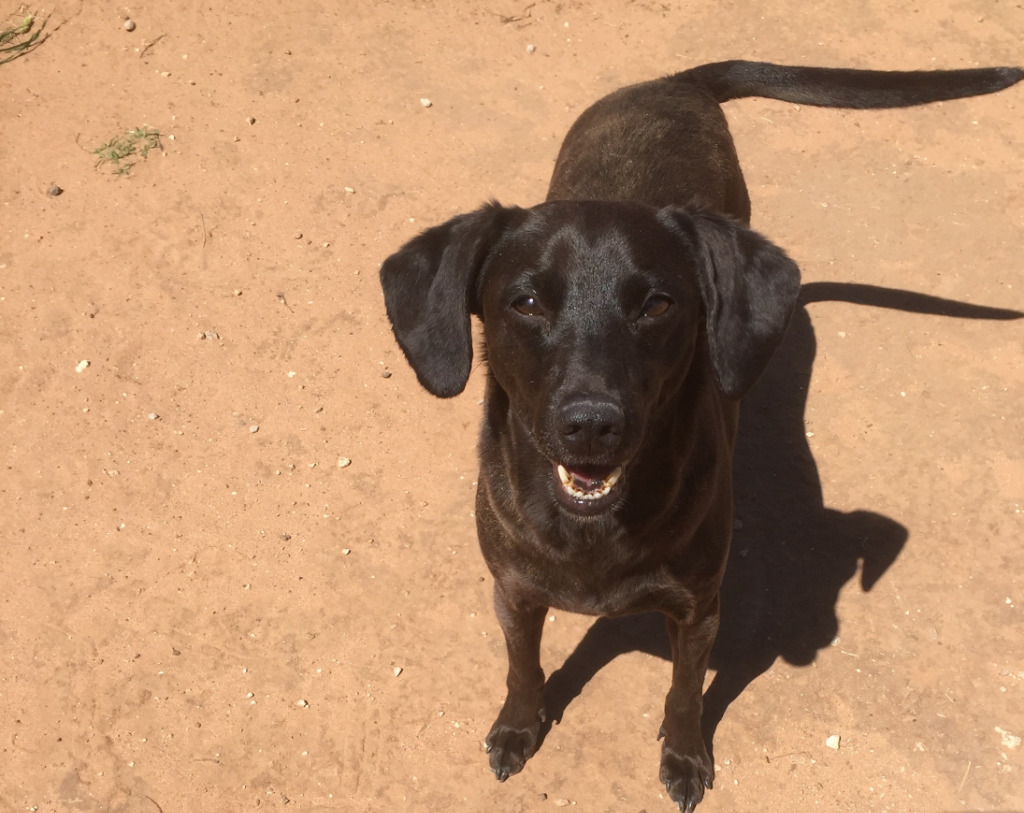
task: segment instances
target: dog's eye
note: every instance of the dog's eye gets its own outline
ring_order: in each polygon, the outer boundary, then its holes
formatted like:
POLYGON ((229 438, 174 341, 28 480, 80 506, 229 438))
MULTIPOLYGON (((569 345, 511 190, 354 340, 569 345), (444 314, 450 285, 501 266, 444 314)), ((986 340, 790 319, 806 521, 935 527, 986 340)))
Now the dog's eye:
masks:
POLYGON ((526 316, 539 316, 543 315, 543 310, 534 296, 525 295, 518 298, 512 302, 512 307, 519 313, 526 316))
POLYGON ((664 315, 671 307, 674 303, 670 297, 660 294, 656 294, 649 297, 644 304, 641 311, 641 316, 649 318, 656 318, 664 315))

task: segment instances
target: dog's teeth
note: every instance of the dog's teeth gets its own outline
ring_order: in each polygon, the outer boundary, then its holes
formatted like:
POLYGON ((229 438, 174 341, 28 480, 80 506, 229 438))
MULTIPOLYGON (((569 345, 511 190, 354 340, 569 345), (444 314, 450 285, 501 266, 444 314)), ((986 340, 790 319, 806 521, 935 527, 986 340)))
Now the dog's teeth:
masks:
POLYGON ((573 475, 560 463, 557 467, 557 472, 563 488, 569 495, 575 499, 589 501, 600 499, 609 494, 620 478, 622 473, 622 467, 616 467, 602 482, 599 489, 592 491, 584 491, 576 487, 573 475))

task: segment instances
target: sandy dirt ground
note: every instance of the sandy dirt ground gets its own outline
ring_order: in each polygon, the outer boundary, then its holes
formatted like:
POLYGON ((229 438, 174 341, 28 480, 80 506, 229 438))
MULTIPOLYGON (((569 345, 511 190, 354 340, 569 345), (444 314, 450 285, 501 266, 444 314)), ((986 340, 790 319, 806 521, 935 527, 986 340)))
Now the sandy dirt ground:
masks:
MULTIPOLYGON (((0 810, 141 812, 266 810, 659 811, 674 810, 658 782, 657 730, 669 674, 667 639, 654 618, 612 622, 552 613, 543 649, 554 725, 523 773, 500 785, 488 772, 482 742, 503 699, 505 656, 472 518, 481 369, 460 398, 440 402, 419 389, 387 327, 376 273, 383 258, 420 230, 493 197, 513 205, 541 201, 561 136, 588 103, 619 86, 710 61, 741 57, 802 64, 897 68, 963 67, 1024 62, 1024 9, 1012 0, 805 3, 538 1, 232 4, 140 1, 136 4, 60 3, 38 48, 0 68, 0 810), (161 144, 121 176, 93 152, 130 127, 159 130, 161 144)), ((899 112, 824 111, 753 99, 726 105, 753 198, 754 224, 800 262, 807 287, 787 342, 748 402, 739 452, 737 529, 708 703, 718 780, 701 811, 1024 811, 1024 321, 1011 318, 1024 308, 1024 89, 899 112)))

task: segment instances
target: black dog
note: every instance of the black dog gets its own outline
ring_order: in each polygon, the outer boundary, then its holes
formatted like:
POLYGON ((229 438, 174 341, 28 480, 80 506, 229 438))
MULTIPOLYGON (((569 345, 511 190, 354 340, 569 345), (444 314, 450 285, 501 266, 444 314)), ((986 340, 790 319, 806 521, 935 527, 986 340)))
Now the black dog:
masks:
POLYGON ((750 388, 784 335, 799 287, 799 270, 783 251, 749 229, 750 201, 720 102, 755 95, 818 106, 868 108, 905 106, 997 91, 1024 79, 1024 71, 1014 68, 904 73, 801 68, 737 61, 713 64, 617 91, 590 107, 571 128, 558 158, 546 203, 527 209, 489 205, 424 232, 387 260, 380 271, 387 309, 397 340, 423 386, 437 397, 456 396, 466 385, 472 358, 470 313, 482 319, 488 364, 476 516, 480 545, 495 582, 495 605, 509 653, 508 696, 487 738, 490 766, 501 781, 520 770, 535 750, 542 719, 545 678, 538 658, 547 607, 601 616, 660 610, 667 618, 673 658, 673 680, 665 705, 660 777, 679 808, 690 812, 712 785, 714 772, 700 729, 703 679, 719 620, 719 591, 732 531, 732 457, 740 398, 750 388))

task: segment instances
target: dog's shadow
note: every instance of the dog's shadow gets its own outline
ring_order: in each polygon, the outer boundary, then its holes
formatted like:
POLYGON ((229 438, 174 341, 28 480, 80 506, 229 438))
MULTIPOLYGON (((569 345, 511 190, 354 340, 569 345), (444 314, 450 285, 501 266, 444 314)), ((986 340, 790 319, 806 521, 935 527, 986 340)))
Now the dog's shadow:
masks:
MULTIPOLYGON (((807 665, 838 635, 837 598, 844 585, 859 573, 861 589, 869 592, 901 553, 909 534, 897 520, 869 511, 840 512, 825 506, 817 468, 807 441, 803 415, 817 344, 806 304, 837 301, 960 318, 1006 320, 1024 317, 1017 311, 976 306, 915 293, 860 284, 812 283, 804 285, 786 339, 743 405, 734 472, 736 529, 722 592, 722 620, 710 663, 716 674, 705 694, 702 725, 709 750, 717 727, 730 703, 780 657, 793 665, 807 665)), ((660 613, 596 621, 561 667, 550 675, 544 692, 547 717, 540 742, 555 722, 560 722, 570 703, 602 667, 625 652, 641 651, 670 660, 671 656, 664 620, 660 613)))

